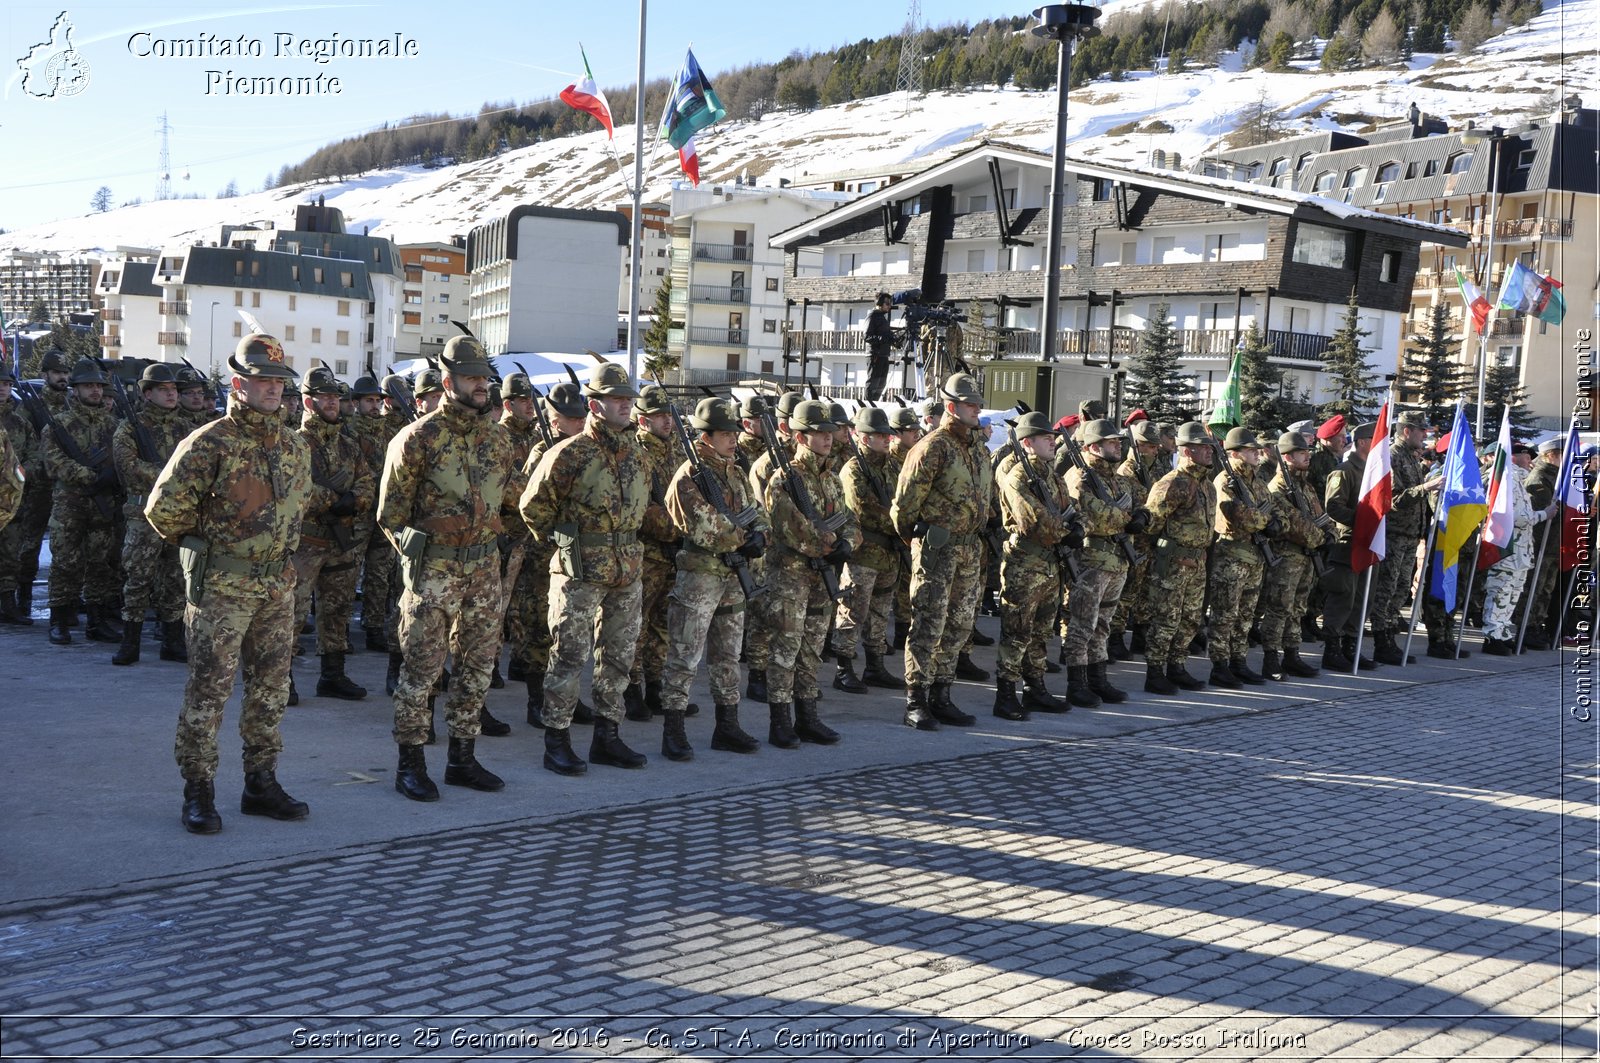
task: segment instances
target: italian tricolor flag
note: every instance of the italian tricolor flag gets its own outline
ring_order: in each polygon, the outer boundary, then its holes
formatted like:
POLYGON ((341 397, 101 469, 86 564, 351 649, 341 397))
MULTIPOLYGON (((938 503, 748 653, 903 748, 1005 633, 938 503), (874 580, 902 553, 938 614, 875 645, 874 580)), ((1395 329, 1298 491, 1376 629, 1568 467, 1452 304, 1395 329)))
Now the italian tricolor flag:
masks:
POLYGON ((590 114, 603 124, 608 133, 608 138, 613 135, 613 123, 608 103, 602 91, 598 88, 590 70, 586 55, 580 44, 580 54, 583 58, 584 76, 580 81, 568 86, 559 93, 560 99, 577 110, 590 114))

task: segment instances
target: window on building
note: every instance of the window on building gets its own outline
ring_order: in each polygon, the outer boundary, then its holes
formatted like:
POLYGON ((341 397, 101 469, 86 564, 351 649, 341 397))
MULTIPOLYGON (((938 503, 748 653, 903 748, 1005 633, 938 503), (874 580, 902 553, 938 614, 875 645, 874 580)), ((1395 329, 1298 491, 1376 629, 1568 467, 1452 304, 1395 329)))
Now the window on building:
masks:
POLYGON ((350 334, 348 330, 336 330, 336 345, 343 346, 348 346, 350 341, 350 334))
POLYGON ((974 213, 987 211, 989 207, 988 195, 971 195, 968 201, 968 211, 974 213))
POLYGON ((984 250, 968 250, 966 257, 966 272, 984 272, 986 256, 984 250))
POLYGON ((1241 236, 1237 233, 1219 233, 1208 235, 1206 242, 1206 260, 1218 262, 1237 258, 1241 236))
POLYGON ((450 297, 448 293, 441 293, 439 296, 438 301, 443 304, 448 304, 450 301, 450 297))
POLYGON ((350 316, 350 302, 347 300, 337 300, 337 314, 340 316, 350 316))
POLYGON ((324 283, 324 270, 320 267, 313 267, 313 282, 320 285, 324 283))
POLYGON ((1528 148, 1520 151, 1517 158, 1516 171, 1526 171, 1531 169, 1537 155, 1537 150, 1532 148, 1528 148))
POLYGON ((336 375, 345 376, 349 374, 349 364, 348 360, 340 359, 336 359, 334 363, 334 367, 336 375))
POLYGON ((297 310, 297 296, 292 294, 288 296, 288 308, 291 312, 297 310))
POLYGON ((1334 186, 1336 175, 1334 171, 1328 170, 1320 172, 1316 175, 1313 192, 1318 193, 1324 193, 1332 190, 1334 186))
POLYGON ((232 334, 234 338, 242 338, 242 323, 238 321, 234 321, 232 327, 232 334))
POLYGON ((300 281, 300 265, 291 265, 291 279, 296 282, 300 281))
POLYGON ((261 304, 261 293, 258 291, 252 291, 251 296, 251 304, 252 308, 260 308, 261 304))
POLYGON ((1435 176, 1438 172, 1439 168, 1439 161, 1436 159, 1429 159, 1424 163, 1423 174, 1424 178, 1435 176))
POLYGON ((236 277, 242 277, 244 274, 244 261, 241 259, 234 261, 234 273, 236 277))
POLYGON ((320 344, 322 341, 322 332, 321 328, 314 327, 311 332, 311 342, 314 344, 320 344))
POLYGON ((447 324, 449 320, 449 316, 448 313, 441 313, 437 315, 436 323, 447 324))
POLYGON ((777 332, 777 323, 776 319, 764 319, 763 324, 763 333, 774 334, 777 332))
POLYGON ((234 305, 241 308, 244 304, 244 292, 241 290, 235 290, 234 295, 234 305))
POLYGON ((353 273, 346 271, 342 271, 340 275, 340 280, 341 286, 348 288, 353 286, 353 273))
POLYGON ((1112 194, 1114 182, 1110 179, 1104 178, 1095 178, 1094 183, 1093 197, 1095 201, 1108 201, 1112 198, 1112 194))
POLYGON ((1340 269, 1345 268, 1348 250, 1348 234, 1341 230, 1302 222, 1297 225, 1292 258, 1294 262, 1340 269))
POLYGON ((1311 162, 1314 156, 1314 152, 1305 152, 1300 155, 1297 161, 1295 171, 1297 176, 1307 168, 1311 162))
POLYGON ((1367 167, 1359 166, 1348 169, 1344 176, 1341 187, 1345 189, 1353 189, 1361 186, 1365 181, 1367 173, 1367 167))
POLYGON ((295 325, 286 325, 283 329, 283 334, 282 339, 286 341, 293 341, 295 338, 295 325))
POLYGON ((1408 180, 1416 178, 1419 171, 1419 162, 1413 161, 1407 164, 1405 174, 1405 178, 1408 180))
POLYGON ((765 290, 768 292, 777 292, 779 289, 779 279, 776 277, 769 277, 765 279, 765 290))
POLYGON ((726 357, 725 368, 729 371, 739 371, 741 367, 741 356, 737 353, 728 353, 726 357))
POLYGON ((1246 166, 1245 175, 1245 180, 1253 182, 1259 179, 1263 172, 1264 164, 1259 161, 1253 161, 1246 166))
POLYGON ((1398 279, 1400 260, 1399 252, 1388 251, 1382 253, 1380 262, 1379 281, 1386 283, 1395 283, 1398 279))
POLYGON ((1268 175, 1272 180, 1284 175, 1288 172, 1289 161, 1287 156, 1281 156, 1273 159, 1268 171, 1268 175))
POLYGON ((1379 166, 1374 179, 1376 184, 1383 184, 1398 179, 1400 169, 1398 162, 1388 162, 1379 166))
POLYGON ((1462 173, 1468 170, 1473 162, 1474 152, 1466 151, 1451 156, 1447 162, 1446 172, 1452 174, 1462 173))
POLYGON ((770 360, 764 360, 760 363, 761 367, 760 371, 764 374, 772 374, 774 371, 774 362, 770 360))
POLYGON ((259 277, 261 273, 261 262, 258 260, 252 260, 250 264, 250 275, 253 277, 259 277))

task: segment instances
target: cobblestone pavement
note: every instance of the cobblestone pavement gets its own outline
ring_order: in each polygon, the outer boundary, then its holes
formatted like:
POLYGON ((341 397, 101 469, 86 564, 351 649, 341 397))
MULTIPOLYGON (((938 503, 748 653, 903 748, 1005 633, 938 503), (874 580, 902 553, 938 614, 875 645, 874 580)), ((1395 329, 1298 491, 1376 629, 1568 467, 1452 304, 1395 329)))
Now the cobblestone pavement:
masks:
POLYGON ((1523 671, 1342 698, 1112 737, 1042 740, 927 764, 887 767, 383 844, 17 911, 0 919, 0 1007, 5 1057, 756 1058, 1549 1059, 1595 1056, 1594 732, 1550 702, 1551 680, 1523 671))

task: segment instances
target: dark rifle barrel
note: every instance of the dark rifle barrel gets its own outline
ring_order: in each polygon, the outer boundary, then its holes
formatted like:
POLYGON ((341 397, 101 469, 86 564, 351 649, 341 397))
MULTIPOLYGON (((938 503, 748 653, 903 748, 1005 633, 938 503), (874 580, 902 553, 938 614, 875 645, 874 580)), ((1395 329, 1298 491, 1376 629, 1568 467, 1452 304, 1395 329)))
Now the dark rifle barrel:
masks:
MULTIPOLYGON (((1222 471, 1226 474, 1235 494, 1242 501, 1250 498, 1250 505, 1254 503, 1238 473, 1232 468, 1222 447, 1213 440, 1212 447, 1222 467, 1222 471)), ((1275 567, 1279 559, 1270 544, 1270 537, 1263 532, 1251 532, 1250 539, 1262 555, 1264 563, 1269 567, 1275 567)))
MULTIPOLYGON (((1062 435, 1063 442, 1067 448, 1070 460, 1083 473, 1097 499, 1109 506, 1114 504, 1104 483, 1084 458, 1077 443, 1068 436, 1062 435)), ((1126 532, 1119 532, 1113 537, 1131 564, 1138 565, 1143 561, 1143 556, 1139 554, 1131 539, 1126 532)))
POLYGON ((149 435, 148 430, 132 409, 132 405, 120 376, 113 373, 111 377, 114 387, 115 400, 125 419, 129 423, 134 434, 137 451, 141 460, 151 464, 158 463, 158 458, 154 442, 149 435))
MULTIPOLYGON (((816 509, 805 486, 794 473, 786 455, 770 408, 763 406, 760 414, 763 426, 763 433, 768 450, 778 471, 783 474, 786 490, 799 511, 819 532, 834 533, 848 518, 850 514, 844 511, 825 521, 816 509)), ((811 565, 819 574, 831 600, 837 601, 841 596, 837 572, 831 563, 816 558, 811 565)))
MULTIPOLYGON (((846 440, 855 460, 860 464, 869 484, 880 503, 887 510, 892 509, 893 499, 887 485, 867 461, 855 441, 854 436, 847 431, 846 440)), ((911 561, 910 548, 896 535, 891 534, 890 538, 895 544, 896 555, 908 572, 911 561)))
MULTIPOLYGON (((1030 488, 1049 516, 1063 522, 1069 521, 1074 512, 1070 507, 1067 511, 1058 510, 1048 494, 1042 482, 1028 460, 1028 455, 1020 445, 1013 426, 1007 425, 1009 444, 1029 483, 1030 488)), ((1063 566, 1063 573, 1072 583, 1076 583, 1080 574, 1079 562, 1063 544, 1058 544, 1056 553, 1063 566)))

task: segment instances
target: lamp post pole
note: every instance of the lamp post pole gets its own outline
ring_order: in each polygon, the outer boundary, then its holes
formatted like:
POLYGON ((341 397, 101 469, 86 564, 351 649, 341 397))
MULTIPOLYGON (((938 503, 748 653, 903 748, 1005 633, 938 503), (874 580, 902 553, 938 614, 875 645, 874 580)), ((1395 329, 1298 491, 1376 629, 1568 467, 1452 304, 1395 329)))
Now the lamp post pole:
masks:
MULTIPOLYGON (((1505 136, 1492 132, 1488 134, 1465 134, 1462 138, 1463 144, 1480 144, 1486 141, 1490 144, 1489 164, 1491 173, 1490 205, 1485 253, 1484 294, 1489 303, 1489 312, 1479 336, 1477 367, 1476 411, 1474 437, 1481 442, 1483 437, 1488 334, 1492 331, 1496 314, 1496 300, 1494 296, 1493 258, 1498 202, 1498 191, 1500 164, 1499 147, 1505 136)), ((1471 307, 1466 307, 1463 312, 1466 320, 1471 319, 1471 307)))
POLYGON ((215 309, 221 304, 217 301, 211 301, 209 311, 208 344, 208 372, 215 374, 214 333, 214 317, 215 309))

